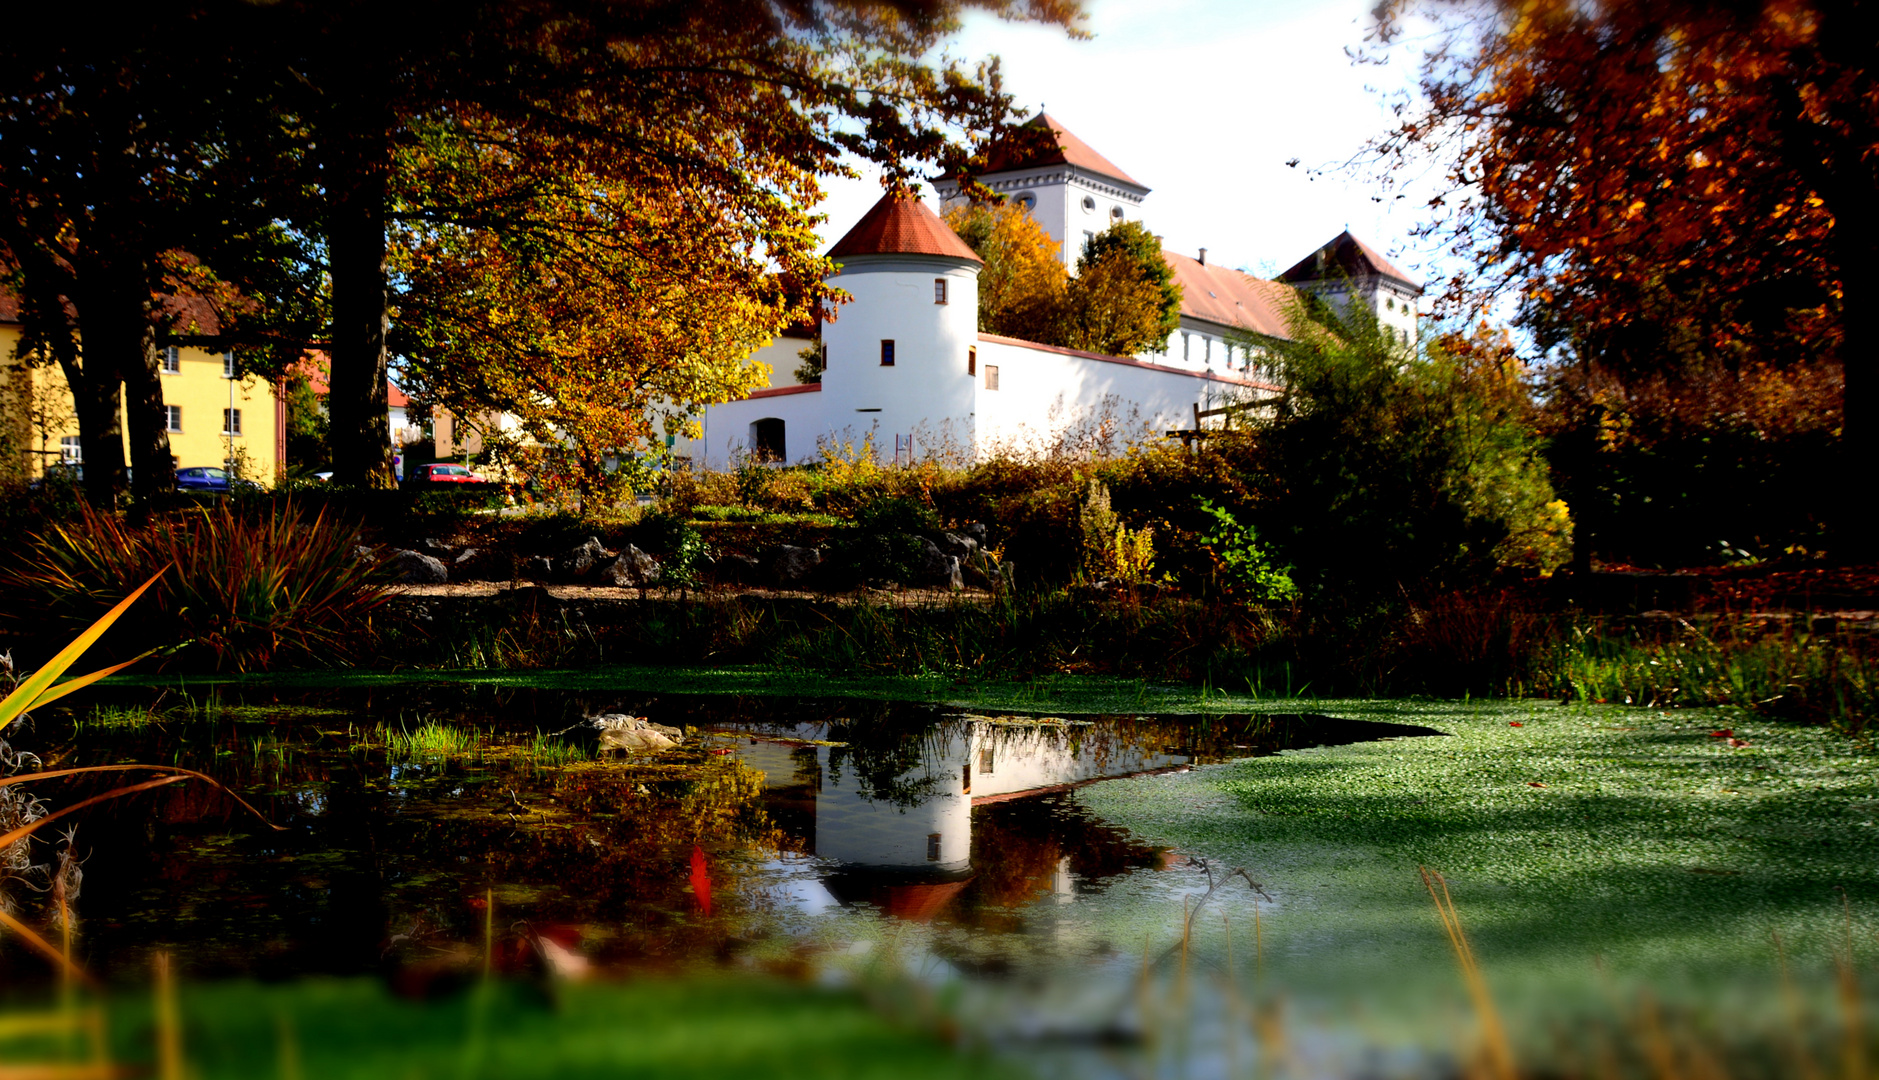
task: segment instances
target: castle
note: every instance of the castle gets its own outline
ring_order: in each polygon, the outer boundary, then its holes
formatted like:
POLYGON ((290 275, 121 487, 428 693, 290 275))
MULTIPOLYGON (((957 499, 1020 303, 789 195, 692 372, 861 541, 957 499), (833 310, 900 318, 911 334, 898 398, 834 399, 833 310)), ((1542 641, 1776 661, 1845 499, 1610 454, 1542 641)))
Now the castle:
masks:
MULTIPOLYGON (((1338 304, 1362 304, 1406 344, 1414 340, 1420 284, 1346 231, 1271 282, 1185 254, 1162 252, 1183 292, 1179 327, 1159 349, 1132 357, 1109 356, 984 334, 978 331, 977 280, 984 263, 924 201, 889 192, 827 254, 839 267, 832 282, 853 298, 819 330, 826 361, 821 383, 798 384, 792 376, 807 337, 783 336, 755 356, 772 367, 771 384, 741 400, 708 407, 701 437, 675 447, 704 468, 724 469, 741 456, 785 463, 813 459, 826 441, 857 445, 870 436, 877 455, 903 462, 941 456, 976 460, 1007 451, 1039 451, 1077 440, 1191 428, 1199 411, 1277 391, 1244 346, 1248 338, 1285 339, 1284 313, 1295 289, 1315 292, 1338 304)), ((1021 158, 993 156, 980 182, 1024 207, 1057 243, 1067 268, 1084 242, 1116 221, 1138 218, 1149 190, 1043 113, 1029 122, 1053 132, 1055 149, 1021 158)), ((957 182, 942 179, 935 184, 944 210, 964 199, 957 182)))

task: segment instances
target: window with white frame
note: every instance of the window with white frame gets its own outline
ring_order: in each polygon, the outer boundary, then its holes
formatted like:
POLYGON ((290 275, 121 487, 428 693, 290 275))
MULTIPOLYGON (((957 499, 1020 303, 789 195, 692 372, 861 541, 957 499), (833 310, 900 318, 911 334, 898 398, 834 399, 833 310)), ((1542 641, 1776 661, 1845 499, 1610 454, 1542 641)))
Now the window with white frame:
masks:
POLYGON ((61 436, 60 441, 60 462, 67 464, 77 464, 83 461, 82 444, 80 436, 61 436))
POLYGON ((223 354, 223 378, 234 380, 236 373, 235 358, 232 352, 227 352, 223 354))
POLYGON ((183 430, 182 425, 182 407, 177 405, 165 405, 165 431, 172 433, 179 433, 183 430))
POLYGON ((1000 389, 1000 370, 998 365, 989 365, 985 365, 985 389, 995 391, 1000 389))
POLYGON ((180 374, 180 350, 174 346, 164 348, 161 352, 161 371, 166 374, 180 374))
POLYGON ((223 409, 224 416, 223 435, 241 435, 241 409, 223 409))

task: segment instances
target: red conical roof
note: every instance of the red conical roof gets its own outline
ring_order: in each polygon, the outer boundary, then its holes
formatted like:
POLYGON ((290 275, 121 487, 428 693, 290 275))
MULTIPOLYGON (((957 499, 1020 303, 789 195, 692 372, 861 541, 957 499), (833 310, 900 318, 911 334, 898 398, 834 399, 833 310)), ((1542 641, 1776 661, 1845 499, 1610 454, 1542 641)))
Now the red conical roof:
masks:
POLYGON ((982 259, 940 218, 920 199, 910 193, 890 191, 830 249, 827 257, 838 260, 845 257, 894 254, 944 256, 982 263, 982 259))

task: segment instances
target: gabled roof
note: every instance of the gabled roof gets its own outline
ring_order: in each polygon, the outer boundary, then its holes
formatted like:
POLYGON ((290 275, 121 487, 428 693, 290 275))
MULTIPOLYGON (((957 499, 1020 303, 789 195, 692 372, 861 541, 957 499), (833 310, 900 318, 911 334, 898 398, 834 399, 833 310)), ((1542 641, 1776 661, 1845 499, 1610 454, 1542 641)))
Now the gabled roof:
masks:
POLYGON ((1285 309, 1294 291, 1289 285, 1263 280, 1227 267, 1202 263, 1193 258, 1164 250, 1162 254, 1182 288, 1182 315, 1278 338, 1289 338, 1285 317, 1285 309))
POLYGON ((903 191, 890 191, 826 253, 829 258, 839 260, 845 257, 894 254, 944 256, 979 263, 984 262, 963 240, 918 197, 903 191))
POLYGON ((1146 190, 1146 186, 1135 180, 1072 133, 1047 113, 1041 112, 1023 126, 1048 128, 1056 137, 1056 150, 1037 153, 1014 153, 1006 146, 994 145, 989 152, 984 173, 991 174, 1054 164, 1068 164, 1146 190))
POLYGON ((1324 280, 1341 275, 1356 279, 1372 276, 1387 277, 1421 292, 1422 286, 1417 280, 1393 265, 1380 254, 1346 230, 1325 245, 1280 275, 1278 281, 1292 283, 1324 280))
MULTIPOLYGON (((329 393, 329 358, 324 351, 314 350, 306 354, 295 366, 307 379, 310 388, 319 396, 329 393)), ((410 404, 409 397, 388 378, 387 383, 387 408, 407 408, 410 404)))

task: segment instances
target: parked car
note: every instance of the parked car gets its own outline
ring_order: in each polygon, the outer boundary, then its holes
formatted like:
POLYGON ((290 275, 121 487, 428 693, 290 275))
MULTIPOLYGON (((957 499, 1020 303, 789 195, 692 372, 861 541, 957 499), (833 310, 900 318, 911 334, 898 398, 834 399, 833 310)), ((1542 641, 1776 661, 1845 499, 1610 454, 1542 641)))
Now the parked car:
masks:
POLYGON ((484 484, 489 482, 486 478, 473 472, 463 465, 450 463, 434 463, 416 466, 407 483, 423 484, 484 484))
POLYGON ((251 481, 231 477, 225 469, 218 467, 190 467, 177 470, 175 475, 176 487, 180 490, 193 490, 219 492, 227 492, 232 489, 249 490, 259 490, 259 485, 251 481))

